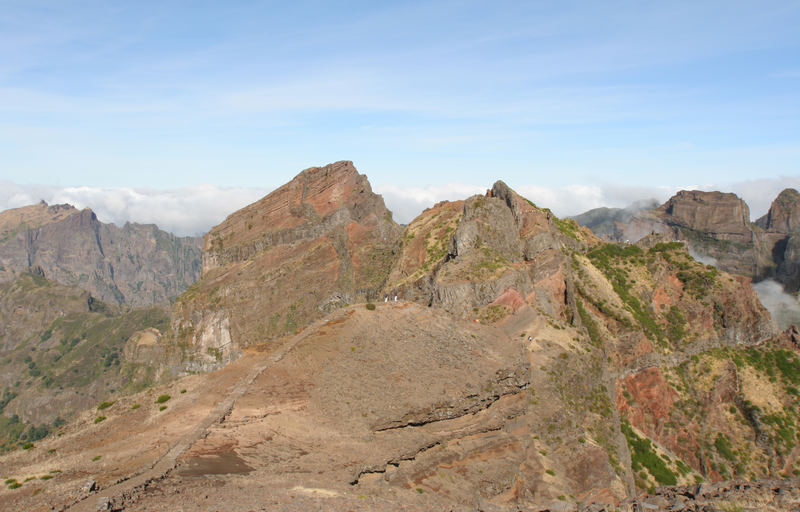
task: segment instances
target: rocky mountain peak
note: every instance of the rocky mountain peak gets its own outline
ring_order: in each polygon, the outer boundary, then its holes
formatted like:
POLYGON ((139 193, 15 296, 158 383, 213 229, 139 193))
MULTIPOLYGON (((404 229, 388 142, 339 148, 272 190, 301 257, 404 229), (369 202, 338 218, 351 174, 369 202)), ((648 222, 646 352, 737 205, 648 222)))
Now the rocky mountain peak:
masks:
POLYGON ((752 239, 749 209, 746 203, 733 193, 724 193, 716 191, 708 192, 694 190, 692 191, 680 191, 658 209, 667 223, 696 231, 713 232, 726 239, 737 241, 748 241, 752 239))
POLYGON ((800 228, 800 194, 797 190, 790 188, 786 188, 780 193, 773 202, 767 214, 757 220, 755 224, 769 232, 788 234, 800 228))
POLYGON ((391 220, 391 214, 386 208, 382 198, 373 192, 366 176, 358 173, 351 161, 341 161, 321 167, 314 167, 304 170, 289 182, 252 204, 232 214, 221 224, 211 229, 204 239, 203 272, 239 261, 243 261, 269 247, 315 238, 339 226, 344 226, 352 222, 360 223, 365 222, 377 228, 382 236, 389 236, 396 226, 391 220))
POLYGON ((306 169, 290 181, 256 202, 232 214, 205 236, 203 256, 203 278, 179 300, 176 333, 204 355, 196 360, 204 369, 234 358, 242 347, 290 333, 336 308, 360 298, 374 298, 381 291, 393 262, 395 246, 403 229, 393 221, 381 197, 373 192, 366 176, 359 173, 349 160, 306 169))

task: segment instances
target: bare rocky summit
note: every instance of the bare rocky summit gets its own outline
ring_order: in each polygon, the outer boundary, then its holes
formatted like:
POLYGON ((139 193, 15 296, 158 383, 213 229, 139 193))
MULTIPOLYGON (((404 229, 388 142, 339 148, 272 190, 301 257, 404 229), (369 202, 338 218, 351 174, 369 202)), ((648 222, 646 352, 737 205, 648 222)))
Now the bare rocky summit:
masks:
POLYGON ((126 223, 123 227, 102 223, 90 209, 79 210, 69 205, 48 205, 42 202, 36 205, 0 212, 0 281, 9 282, 24 272, 34 272, 66 285, 74 285, 91 292, 94 297, 106 302, 136 307, 168 302, 182 292, 200 276, 200 249, 198 240, 190 237, 181 238, 160 230, 156 226, 126 223))
POLYGON ((381 197, 373 193, 365 176, 358 173, 351 162, 338 162, 331 165, 304 170, 291 181, 260 200, 234 213, 204 236, 203 277, 178 300, 173 329, 177 342, 191 348, 190 368, 206 369, 220 366, 236 357, 244 347, 289 334, 345 304, 376 298, 382 291, 402 228, 393 221, 381 197))

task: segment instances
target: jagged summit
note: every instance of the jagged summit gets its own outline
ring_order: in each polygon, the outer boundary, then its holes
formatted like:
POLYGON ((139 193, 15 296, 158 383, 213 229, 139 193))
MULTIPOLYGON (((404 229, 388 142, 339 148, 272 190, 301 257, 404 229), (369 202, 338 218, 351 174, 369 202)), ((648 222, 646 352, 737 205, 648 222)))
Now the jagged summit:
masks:
POLYGON ((367 177, 359 173, 350 161, 341 161, 321 167, 314 167, 304 170, 289 182, 257 201, 228 216, 225 221, 211 229, 204 239, 204 272, 232 263, 244 260, 259 252, 276 245, 287 244, 315 238, 336 228, 354 223, 377 228, 380 236, 389 236, 396 227, 391 221, 391 214, 386 208, 381 196, 373 193, 367 177))
POLYGON ((180 298, 175 330, 177 336, 198 352, 195 364, 213 366, 237 357, 241 348, 292 332, 338 307, 354 302, 377 297, 384 286, 402 228, 394 222, 381 197, 373 192, 366 176, 358 173, 351 161, 342 161, 325 166, 306 169, 289 182, 252 204, 232 214, 221 224, 211 229, 204 239, 203 278, 180 298))

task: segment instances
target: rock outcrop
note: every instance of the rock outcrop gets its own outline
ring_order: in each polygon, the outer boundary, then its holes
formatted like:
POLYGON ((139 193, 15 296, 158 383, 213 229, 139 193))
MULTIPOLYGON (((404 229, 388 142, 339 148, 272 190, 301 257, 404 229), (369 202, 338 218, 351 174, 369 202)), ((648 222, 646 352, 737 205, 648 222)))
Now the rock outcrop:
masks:
POLYGON ((696 232, 713 233, 716 239, 744 243, 752 242, 753 234, 750 225, 748 206, 737 195, 729 193, 693 191, 680 191, 663 205, 657 209, 666 223, 679 229, 688 229, 696 232))
POLYGON ((160 230, 154 225, 126 224, 122 227, 100 222, 90 209, 78 210, 69 205, 49 205, 41 203, 0 213, 0 281, 12 281, 22 273, 34 272, 61 283, 81 287, 102 301, 137 307, 169 302, 182 292, 200 276, 200 248, 198 238, 181 238, 160 230))
POLYGON ((359 174, 351 162, 338 162, 331 165, 304 170, 291 181, 260 200, 234 213, 204 236, 203 278, 179 298, 172 333, 190 356, 189 368, 214 368, 239 356, 241 348, 291 333, 335 309, 356 301, 376 298, 382 289, 395 256, 396 244, 402 230, 393 220, 381 197, 373 193, 365 175, 359 174))

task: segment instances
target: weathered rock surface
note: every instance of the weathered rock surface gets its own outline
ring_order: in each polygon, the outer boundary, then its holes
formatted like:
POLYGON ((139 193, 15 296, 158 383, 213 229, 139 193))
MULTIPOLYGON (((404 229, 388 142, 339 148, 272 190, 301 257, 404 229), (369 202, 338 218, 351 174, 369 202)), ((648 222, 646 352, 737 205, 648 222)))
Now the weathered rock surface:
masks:
POLYGON ((77 286, 90 292, 95 297, 105 302, 139 307, 168 302, 182 292, 200 276, 200 248, 198 238, 181 238, 160 230, 154 225, 126 224, 122 227, 101 223, 90 209, 80 211, 69 205, 49 205, 41 203, 0 213, 0 281, 11 281, 24 272, 35 272, 60 283, 77 286))
POLYGON ((214 368, 238 357, 243 347, 291 333, 330 312, 349 303, 377 297, 384 284, 393 260, 397 241, 402 230, 392 219, 380 196, 373 193, 365 175, 359 174, 351 162, 338 162, 331 165, 304 170, 291 181, 260 200, 234 213, 204 236, 203 278, 179 298, 173 323, 173 336, 184 349, 187 368, 194 370, 214 368))
POLYGON ((668 224, 676 227, 715 234, 715 238, 743 243, 752 242, 752 230, 750 226, 749 208, 737 195, 729 193, 693 191, 680 191, 663 205, 657 209, 668 224))

